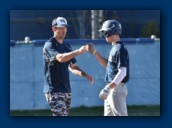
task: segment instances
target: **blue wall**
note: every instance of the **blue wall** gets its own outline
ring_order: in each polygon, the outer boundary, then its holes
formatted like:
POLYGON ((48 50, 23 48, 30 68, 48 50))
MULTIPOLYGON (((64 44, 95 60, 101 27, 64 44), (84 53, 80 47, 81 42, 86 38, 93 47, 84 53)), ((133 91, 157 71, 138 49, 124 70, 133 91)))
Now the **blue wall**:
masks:
MULTIPOLYGON (((39 109, 45 109, 49 108, 44 96, 43 92, 43 70, 42 49, 44 40, 35 41, 31 44, 15 44, 15 41, 11 41, 10 52, 10 110, 16 110, 39 109)), ((124 38, 123 40, 129 52, 130 58, 130 80, 127 84, 128 90, 127 105, 160 105, 160 42, 154 42, 149 39, 137 39, 133 38, 127 39, 124 38)), ((103 68, 89 52, 85 54, 76 57, 78 65, 85 71, 94 77, 95 81, 94 85, 90 87, 90 83, 86 79, 70 74, 71 79, 72 95, 72 100, 71 107, 77 107, 82 105, 87 106, 103 106, 103 100, 98 99, 98 95, 100 91, 105 85, 104 80, 105 68, 103 68)), ((93 42, 95 47, 99 52, 99 53, 105 57, 108 57, 108 54, 112 46, 103 40, 65 40, 71 45, 74 50, 78 48, 88 42, 93 42)))

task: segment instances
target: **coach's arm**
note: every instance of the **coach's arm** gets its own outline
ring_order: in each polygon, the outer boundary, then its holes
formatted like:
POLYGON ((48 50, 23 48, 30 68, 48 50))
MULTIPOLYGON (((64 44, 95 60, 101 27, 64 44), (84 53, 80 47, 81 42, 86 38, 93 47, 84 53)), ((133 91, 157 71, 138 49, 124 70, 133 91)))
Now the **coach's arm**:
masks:
POLYGON ((66 62, 78 55, 83 54, 87 51, 86 48, 86 46, 83 46, 78 49, 74 51, 66 53, 61 54, 57 54, 56 56, 56 60, 62 63, 62 62, 66 62))
POLYGON ((69 67, 69 69, 73 74, 83 77, 87 79, 91 82, 91 86, 94 82, 94 81, 93 77, 92 77, 86 73, 75 63, 76 64, 71 64, 69 67))

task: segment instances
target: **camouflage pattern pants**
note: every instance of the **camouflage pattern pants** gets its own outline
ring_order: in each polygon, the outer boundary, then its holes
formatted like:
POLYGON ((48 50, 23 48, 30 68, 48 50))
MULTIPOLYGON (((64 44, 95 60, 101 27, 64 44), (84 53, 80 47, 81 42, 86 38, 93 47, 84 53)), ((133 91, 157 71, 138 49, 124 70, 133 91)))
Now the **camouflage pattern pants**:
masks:
POLYGON ((64 93, 58 92, 56 93, 45 93, 45 96, 48 103, 50 107, 52 112, 53 112, 53 116, 67 116, 69 112, 71 100, 71 93, 64 93))

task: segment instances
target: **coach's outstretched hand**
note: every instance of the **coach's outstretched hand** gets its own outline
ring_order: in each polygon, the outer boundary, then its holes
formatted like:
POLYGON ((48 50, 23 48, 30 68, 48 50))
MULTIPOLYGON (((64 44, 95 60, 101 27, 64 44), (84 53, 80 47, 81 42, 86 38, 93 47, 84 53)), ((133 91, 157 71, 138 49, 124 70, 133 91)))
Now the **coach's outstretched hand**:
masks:
POLYGON ((99 95, 99 98, 104 100, 107 99, 108 96, 111 90, 112 89, 108 86, 107 86, 103 89, 102 89, 99 95))
POLYGON ((87 52, 87 46, 81 46, 78 50, 79 55, 80 54, 83 54, 87 52))
POLYGON ((95 49, 93 44, 91 43, 87 43, 86 46, 87 46, 87 50, 92 54, 94 54, 96 51, 96 49, 95 49))

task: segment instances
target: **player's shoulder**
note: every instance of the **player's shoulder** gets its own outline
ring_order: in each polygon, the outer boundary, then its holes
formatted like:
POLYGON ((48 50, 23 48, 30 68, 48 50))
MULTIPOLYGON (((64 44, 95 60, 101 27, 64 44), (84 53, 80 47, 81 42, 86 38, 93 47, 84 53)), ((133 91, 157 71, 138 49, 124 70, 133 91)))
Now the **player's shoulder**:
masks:
POLYGON ((124 42, 119 41, 119 43, 118 41, 116 45, 117 49, 121 50, 121 49, 125 50, 126 48, 126 46, 122 43, 124 42))
POLYGON ((120 41, 116 43, 116 48, 115 46, 116 51, 120 52, 124 52, 128 51, 125 45, 120 41))
POLYGON ((117 41, 113 47, 114 50, 117 51, 123 47, 123 45, 121 41, 118 41, 118 43, 117 41))
POLYGON ((116 41, 116 46, 120 48, 122 48, 124 45, 122 41, 118 41, 117 43, 116 41))

